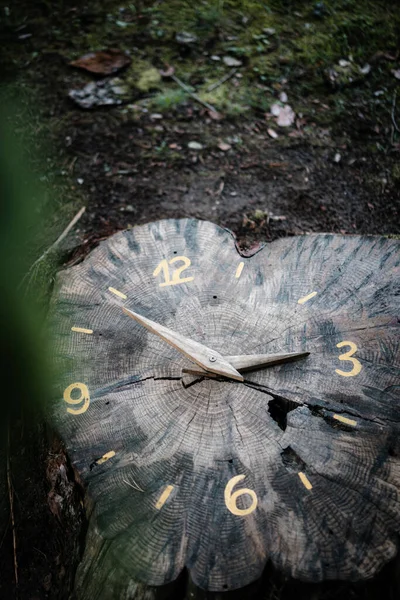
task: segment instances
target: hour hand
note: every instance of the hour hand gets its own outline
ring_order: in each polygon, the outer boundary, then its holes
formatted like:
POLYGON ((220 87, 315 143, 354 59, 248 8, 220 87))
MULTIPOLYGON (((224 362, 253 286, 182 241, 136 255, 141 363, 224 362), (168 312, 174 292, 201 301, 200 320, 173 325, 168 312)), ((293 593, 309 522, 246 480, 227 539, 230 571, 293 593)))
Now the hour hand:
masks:
POLYGON ((212 349, 198 342, 192 340, 170 329, 128 309, 123 306, 122 311, 165 341, 198 365, 202 370, 241 381, 243 381, 243 377, 229 361, 220 354, 212 349))
MULTIPOLYGON (((304 358, 310 354, 309 352, 294 352, 292 353, 262 354, 247 355, 227 356, 223 357, 235 368, 240 372, 244 372, 282 364, 287 362, 291 362, 299 359, 304 358)), ((207 374, 203 371, 192 369, 188 367, 183 369, 183 372, 199 375, 205 375, 207 374)))

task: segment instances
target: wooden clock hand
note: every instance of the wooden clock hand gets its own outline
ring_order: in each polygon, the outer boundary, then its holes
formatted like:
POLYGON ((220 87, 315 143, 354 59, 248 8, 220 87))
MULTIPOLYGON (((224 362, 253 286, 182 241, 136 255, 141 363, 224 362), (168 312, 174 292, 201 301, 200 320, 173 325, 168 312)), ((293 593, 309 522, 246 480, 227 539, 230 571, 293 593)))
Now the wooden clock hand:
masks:
MULTIPOLYGON (((227 361, 235 368, 239 371, 243 372, 281 364, 303 358, 309 355, 309 352, 295 352, 293 353, 263 354, 248 355, 226 356, 223 358, 227 361)), ((195 370, 188 367, 181 370, 184 372, 199 375, 206 375, 206 371, 195 370)))
POLYGON ((238 370, 242 371, 246 371, 254 369, 277 365, 307 357, 311 353, 307 352, 295 352, 291 353, 263 354, 248 355, 228 356, 223 357, 238 370))
POLYGON ((158 336, 205 370, 205 371, 231 378, 239 381, 243 381, 243 377, 229 361, 220 354, 212 349, 198 342, 192 340, 164 326, 142 316, 122 306, 123 312, 145 327, 150 331, 158 336))

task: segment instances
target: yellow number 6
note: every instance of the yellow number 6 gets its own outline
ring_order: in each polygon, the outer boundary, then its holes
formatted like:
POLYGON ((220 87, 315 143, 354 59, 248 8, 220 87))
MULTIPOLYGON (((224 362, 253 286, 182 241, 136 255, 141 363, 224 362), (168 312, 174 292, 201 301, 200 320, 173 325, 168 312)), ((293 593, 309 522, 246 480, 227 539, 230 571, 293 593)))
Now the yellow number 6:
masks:
POLYGON ((225 488, 224 495, 225 503, 230 512, 238 516, 243 516, 247 515, 251 513, 257 508, 258 500, 255 492, 248 488, 244 488, 236 491, 232 493, 233 488, 237 483, 245 478, 245 475, 238 475, 229 480, 229 481, 225 488), (249 495, 252 499, 251 505, 246 509, 241 509, 237 507, 236 501, 238 497, 245 494, 249 495))
POLYGON ((349 346, 350 350, 343 354, 338 357, 340 361, 348 361, 352 362, 353 368, 349 371, 343 371, 339 369, 335 369, 336 373, 344 377, 348 377, 355 376, 360 373, 362 367, 361 363, 357 359, 352 356, 357 350, 357 345, 350 341, 343 341, 339 343, 338 342, 337 347, 340 348, 344 346, 349 346))
POLYGON ((86 412, 89 406, 90 402, 90 397, 88 388, 85 384, 81 383, 73 383, 67 387, 64 391, 63 395, 64 401, 68 404, 74 405, 79 404, 83 401, 83 405, 79 408, 67 408, 67 412, 71 414, 77 415, 86 412), (72 398, 71 393, 74 389, 78 389, 80 392, 80 396, 77 398, 72 398))

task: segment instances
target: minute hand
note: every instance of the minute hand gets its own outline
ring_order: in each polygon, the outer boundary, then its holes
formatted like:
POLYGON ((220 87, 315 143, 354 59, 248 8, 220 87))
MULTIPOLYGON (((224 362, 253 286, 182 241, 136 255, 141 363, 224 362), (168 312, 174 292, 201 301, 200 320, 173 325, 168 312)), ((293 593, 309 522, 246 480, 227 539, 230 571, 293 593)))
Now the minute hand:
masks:
POLYGON ((124 307, 122 307, 123 312, 138 322, 150 331, 158 336, 205 370, 213 373, 241 381, 243 381, 243 377, 229 361, 220 354, 212 349, 204 345, 190 339, 170 329, 124 307))
POLYGON ((246 371, 254 369, 277 365, 303 358, 309 355, 309 352, 294 352, 292 353, 264 354, 228 356, 223 357, 235 368, 240 371, 246 371))
MULTIPOLYGON (((309 352, 296 352, 292 353, 266 354, 223 356, 231 365, 239 371, 242 372, 259 369, 297 360, 305 357, 309 355, 309 352)), ((206 375, 206 371, 197 369, 189 368, 183 368, 183 372, 198 375, 206 375)))

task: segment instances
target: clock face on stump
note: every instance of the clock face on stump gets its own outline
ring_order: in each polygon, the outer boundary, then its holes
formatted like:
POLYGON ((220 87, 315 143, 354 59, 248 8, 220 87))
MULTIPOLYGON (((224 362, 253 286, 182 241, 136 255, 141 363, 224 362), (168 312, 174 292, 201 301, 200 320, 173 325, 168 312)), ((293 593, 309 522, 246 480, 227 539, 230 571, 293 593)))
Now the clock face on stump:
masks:
POLYGON ((186 566, 196 585, 209 590, 231 590, 257 580, 268 560, 287 575, 304 580, 344 579, 355 580, 370 577, 396 553, 400 522, 400 484, 399 277, 399 241, 381 238, 331 235, 314 235, 280 239, 247 258, 238 253, 231 233, 208 222, 187 219, 156 222, 116 234, 104 242, 80 264, 59 274, 51 311, 56 362, 61 366, 53 413, 73 465, 86 487, 91 513, 86 553, 78 575, 78 583, 96 568, 96 561, 110 561, 121 577, 159 586, 174 580, 186 566), (90 546, 95 535, 98 541, 97 555, 90 546))

